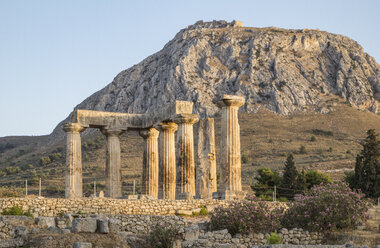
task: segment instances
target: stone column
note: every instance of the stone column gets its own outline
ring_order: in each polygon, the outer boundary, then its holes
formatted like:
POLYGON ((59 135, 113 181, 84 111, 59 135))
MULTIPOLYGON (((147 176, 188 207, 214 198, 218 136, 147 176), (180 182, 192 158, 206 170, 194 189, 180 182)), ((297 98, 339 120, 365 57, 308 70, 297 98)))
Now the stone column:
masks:
POLYGON ((175 200, 176 184, 176 167, 175 144, 175 136, 174 134, 177 129, 177 124, 170 122, 162 123, 157 126, 160 132, 159 139, 159 198, 167 199, 171 200, 175 200))
POLYGON ((177 165, 177 190, 176 199, 192 199, 195 195, 195 179, 194 156, 194 147, 193 126, 198 120, 197 115, 193 114, 179 114, 172 120, 178 124, 178 129, 176 137, 176 143, 177 165))
POLYGON ((158 199, 158 175, 159 171, 158 168, 159 164, 158 155, 158 141, 159 131, 154 128, 150 128, 145 130, 140 131, 139 133, 144 139, 145 143, 144 147, 143 164, 142 186, 143 188, 142 193, 151 196, 158 199))
POLYGON ((81 138, 80 133, 86 129, 78 123, 66 123, 63 128, 66 133, 67 137, 66 150, 66 173, 65 194, 65 198, 74 198, 83 196, 82 185, 82 166, 81 143, 81 138))
POLYGON ((200 119, 198 123, 194 125, 195 129, 195 142, 196 176, 196 198, 200 198, 204 199, 212 197, 213 193, 217 191, 216 159, 215 143, 214 120, 213 118, 206 118, 204 119, 200 119))
POLYGON ((105 135, 107 140, 106 151, 106 181, 105 196, 112 198, 118 198, 122 196, 121 187, 121 172, 120 139, 120 135, 125 131, 118 129, 101 129, 101 132, 105 135))
POLYGON ((222 199, 223 197, 223 191, 225 197, 229 194, 233 195, 242 190, 241 181, 241 164, 240 141, 240 129, 238 121, 238 109, 243 105, 245 101, 243 97, 228 95, 225 94, 221 102, 222 107, 221 130, 221 159, 220 182, 220 192, 222 192, 222 199))

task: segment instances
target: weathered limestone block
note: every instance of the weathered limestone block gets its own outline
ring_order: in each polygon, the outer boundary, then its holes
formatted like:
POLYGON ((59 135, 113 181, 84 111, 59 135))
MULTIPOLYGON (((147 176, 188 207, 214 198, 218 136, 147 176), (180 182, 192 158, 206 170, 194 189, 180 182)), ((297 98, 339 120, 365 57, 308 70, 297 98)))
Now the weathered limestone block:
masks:
POLYGON ((196 179, 196 194, 197 198, 212 198, 212 193, 217 191, 216 166, 215 138, 214 125, 214 118, 207 118, 205 119, 201 119, 195 126, 195 147, 196 179))
POLYGON ((121 187, 121 173, 120 140, 120 135, 125 131, 120 129, 106 129, 101 129, 102 133, 106 136, 107 140, 106 159, 106 185, 105 196, 113 198, 118 198, 122 196, 121 187))
POLYGON ((112 233, 118 233, 120 230, 120 220, 119 220, 115 218, 110 218, 108 222, 109 224, 109 232, 112 233))
POLYGON ((193 126, 198 120, 197 115, 193 114, 181 114, 175 117, 173 121, 178 124, 178 128, 176 138, 176 146, 177 168, 177 192, 176 199, 192 199, 195 195, 195 178, 194 155, 194 147, 193 126))
POLYGON ((25 226, 14 226, 13 229, 13 238, 21 238, 25 240, 27 237, 28 232, 28 228, 25 226))
POLYGON ((145 143, 144 147, 143 164, 143 173, 142 178, 143 194, 154 197, 154 198, 158 198, 158 175, 159 171, 158 148, 158 141, 159 131, 154 128, 148 128, 150 129, 143 130, 139 132, 144 139, 145 143))
POLYGON ((97 228, 97 220, 94 218, 76 218, 73 220, 72 227, 72 232, 77 233, 92 233, 96 232, 97 228))
POLYGON ((221 170, 219 191, 224 192, 229 191, 230 194, 234 194, 234 192, 239 192, 242 190, 241 179, 241 164, 240 141, 240 127, 238 121, 238 109, 243 105, 245 101, 243 97, 231 95, 224 95, 222 100, 220 103, 222 106, 221 133, 221 170))
POLYGON ((175 200, 176 186, 176 167, 175 144, 175 136, 174 134, 177 129, 177 125, 173 122, 169 122, 165 123, 162 123, 157 126, 160 132, 159 141, 159 194, 159 198, 164 199, 175 200))
POLYGON ((55 227, 56 225, 55 218, 53 217, 37 217, 35 220, 36 223, 38 228, 40 228, 44 229, 50 227, 55 227))
POLYGON ((83 197, 82 186, 82 166, 81 143, 81 138, 80 134, 85 128, 81 124, 75 123, 68 123, 64 125, 63 129, 66 133, 67 137, 66 150, 66 174, 65 197, 69 198, 83 197))
POLYGON ((108 218, 106 219, 101 219, 97 220, 98 226, 98 228, 99 232, 104 234, 109 233, 109 223, 108 218))
POLYGON ((188 241, 193 240, 194 240, 198 239, 199 235, 199 229, 197 225, 194 225, 190 226, 186 228, 184 228, 184 240, 188 241))
POLYGON ((88 242, 74 242, 72 247, 75 248, 92 248, 92 244, 88 242))
POLYGON ((0 223, 4 223, 9 226, 25 226, 29 227, 33 226, 34 222, 34 218, 25 216, 0 216, 0 223))
POLYGON ((0 248, 19 247, 20 247, 24 245, 24 241, 23 238, 17 238, 15 239, 10 239, 0 240, 0 248))

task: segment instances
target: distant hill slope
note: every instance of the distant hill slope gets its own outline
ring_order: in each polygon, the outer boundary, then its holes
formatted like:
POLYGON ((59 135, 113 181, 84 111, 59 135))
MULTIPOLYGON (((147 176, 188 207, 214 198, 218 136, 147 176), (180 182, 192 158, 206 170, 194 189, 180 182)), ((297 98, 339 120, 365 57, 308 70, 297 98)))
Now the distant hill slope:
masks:
MULTIPOLYGON (((205 22, 201 21, 182 30, 158 52, 148 57, 138 64, 119 73, 111 83, 79 104, 75 109, 85 109, 135 113, 151 112, 163 104, 176 100, 186 100, 195 102, 195 112, 203 116, 213 116, 218 110, 215 103, 224 94, 235 94, 244 96, 247 100, 242 110, 253 114, 262 108, 264 108, 283 115, 304 110, 308 106, 318 105, 321 100, 321 96, 330 94, 337 95, 355 107, 377 113, 380 96, 380 67, 371 56, 365 53, 358 43, 344 36, 316 30, 291 30, 275 28, 258 28, 244 27, 238 22, 228 23, 224 21, 205 22)), ((62 139, 64 134, 61 128, 62 122, 56 127, 48 142, 52 144, 62 139)), ((314 109, 323 113, 326 109, 314 109)))

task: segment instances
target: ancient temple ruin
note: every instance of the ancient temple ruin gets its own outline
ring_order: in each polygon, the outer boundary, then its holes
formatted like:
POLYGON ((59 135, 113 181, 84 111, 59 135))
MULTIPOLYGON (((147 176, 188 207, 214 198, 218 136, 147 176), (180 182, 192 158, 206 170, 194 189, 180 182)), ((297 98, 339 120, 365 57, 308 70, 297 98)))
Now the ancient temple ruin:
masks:
POLYGON ((193 103, 185 101, 176 101, 152 113, 140 114, 119 113, 87 110, 75 110, 70 122, 65 124, 63 128, 67 135, 66 156, 66 175, 65 198, 72 198, 82 197, 82 166, 81 143, 81 132, 88 128, 98 128, 106 137, 107 144, 106 153, 106 184, 105 197, 118 198, 122 196, 120 144, 120 136, 123 132, 138 131, 144 140, 143 169, 142 178, 143 194, 155 198, 175 200, 176 199, 210 198, 214 192, 214 197, 225 198, 241 191, 241 172, 240 133, 238 121, 238 108, 244 104, 244 97, 225 95, 220 103, 222 109, 221 152, 221 179, 217 193, 214 129, 214 123, 212 118, 203 119, 199 120, 197 115, 193 113, 193 103), (198 136, 194 137, 193 125, 199 121, 197 132, 198 136), (197 149, 199 156, 194 157, 194 149, 197 149), (194 146, 194 138, 196 138, 196 146, 194 146), (195 172, 197 168, 197 177, 195 172), (206 137, 198 137, 202 135, 206 137))

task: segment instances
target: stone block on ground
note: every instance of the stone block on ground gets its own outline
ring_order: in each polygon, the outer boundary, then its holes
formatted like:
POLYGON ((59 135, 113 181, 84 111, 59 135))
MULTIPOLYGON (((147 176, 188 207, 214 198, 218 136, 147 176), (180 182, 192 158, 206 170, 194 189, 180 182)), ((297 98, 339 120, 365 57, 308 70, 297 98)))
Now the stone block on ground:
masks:
POLYGON ((88 242, 75 242, 72 247, 75 248, 92 248, 92 244, 88 242))
POLYGON ((190 226, 186 228, 184 228, 184 240, 189 241, 193 240, 197 240, 199 236, 199 229, 197 225, 193 225, 191 226, 190 226))
POLYGON ((54 227, 56 226, 55 219, 54 217, 39 217, 35 218, 35 223, 36 223, 38 228, 42 228, 42 229, 50 227, 54 227))
POLYGON ((120 222, 119 220, 114 218, 110 218, 108 222, 109 224, 109 232, 112 233, 118 233, 120 230, 120 222))
POLYGON ((13 231, 13 238, 21 238, 26 239, 27 237, 28 232, 28 228, 24 226, 14 226, 13 231))
POLYGON ((99 233, 105 234, 109 233, 109 223, 108 219, 98 219, 97 222, 99 233))
POLYGON ((92 233, 96 232, 97 228, 97 220, 93 218, 76 218, 73 220, 72 227, 72 232, 77 233, 92 233))
POLYGON ((0 240, 0 248, 19 247, 24 245, 24 241, 23 238, 17 238, 15 239, 10 239, 0 240))

